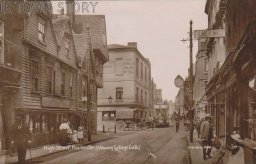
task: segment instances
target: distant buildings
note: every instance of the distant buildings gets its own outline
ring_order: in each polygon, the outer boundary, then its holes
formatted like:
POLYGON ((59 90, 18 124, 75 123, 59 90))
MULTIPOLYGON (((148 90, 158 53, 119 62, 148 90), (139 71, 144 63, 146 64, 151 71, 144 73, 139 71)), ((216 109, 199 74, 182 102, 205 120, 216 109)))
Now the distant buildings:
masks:
POLYGON ((162 89, 155 89, 155 104, 158 104, 163 103, 162 93, 162 89))
POLYGON ((152 94, 151 87, 152 89, 151 72, 151 65, 149 60, 143 57, 137 48, 137 42, 129 42, 127 46, 125 45, 108 45, 109 55, 109 61, 104 65, 103 84, 103 88, 98 90, 98 130, 102 130, 104 124, 106 129, 113 129, 116 124, 116 121, 121 120, 131 120, 138 121, 142 119, 148 118, 150 114, 150 108, 152 108, 152 94))

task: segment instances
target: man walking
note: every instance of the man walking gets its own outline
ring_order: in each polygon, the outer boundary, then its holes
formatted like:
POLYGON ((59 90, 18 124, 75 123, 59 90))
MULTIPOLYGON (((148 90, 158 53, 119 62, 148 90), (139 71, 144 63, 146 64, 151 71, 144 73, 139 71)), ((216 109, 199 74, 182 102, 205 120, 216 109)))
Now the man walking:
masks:
POLYGON ((31 133, 29 129, 25 124, 21 116, 18 116, 15 121, 15 123, 12 127, 11 134, 11 144, 15 145, 16 149, 17 147, 18 159, 18 164, 25 164, 26 158, 26 152, 28 144, 32 143, 31 142, 31 133))
POLYGON ((206 160, 208 155, 208 158, 211 158, 210 153, 211 155, 211 150, 212 142, 211 140, 213 136, 213 127, 210 123, 211 119, 211 116, 208 114, 207 114, 204 121, 202 121, 200 128, 200 133, 202 141, 203 151, 203 159, 206 160))
POLYGON ((179 130, 179 120, 180 122, 179 118, 180 120, 179 115, 176 115, 176 119, 175 117, 176 123, 176 134, 179 130))

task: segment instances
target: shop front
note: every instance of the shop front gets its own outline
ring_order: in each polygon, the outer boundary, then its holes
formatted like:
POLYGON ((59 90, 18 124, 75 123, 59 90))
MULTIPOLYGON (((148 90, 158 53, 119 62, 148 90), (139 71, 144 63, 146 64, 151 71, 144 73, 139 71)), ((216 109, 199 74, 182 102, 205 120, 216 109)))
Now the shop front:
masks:
POLYGON ((97 126, 98 124, 97 130, 99 131, 103 131, 103 129, 106 131, 112 131, 114 132, 116 126, 118 131, 124 128, 123 126, 125 126, 124 123, 128 121, 134 121, 134 118, 135 120, 137 114, 136 109, 134 109, 127 107, 98 107, 97 112, 97 126), (123 125, 118 125, 121 124, 123 125))
POLYGON ((256 158, 256 153, 254 148, 256 144, 256 85, 256 53, 255 42, 256 36, 255 25, 255 21, 250 23, 242 37, 240 42, 234 55, 233 60, 234 61, 233 66, 236 72, 237 78, 237 83, 236 83, 238 99, 238 112, 237 117, 239 117, 238 126, 237 130, 240 136, 243 141, 243 146, 245 154, 245 163, 253 163, 256 158))
POLYGON ((73 130, 77 130, 79 126, 86 127, 86 115, 87 114, 76 111, 53 110, 51 109, 35 110, 27 109, 17 109, 16 115, 22 116, 24 121, 28 126, 32 134, 32 147, 35 147, 47 144, 53 144, 58 143, 58 137, 59 127, 62 122, 66 119, 70 122, 71 128, 73 130))

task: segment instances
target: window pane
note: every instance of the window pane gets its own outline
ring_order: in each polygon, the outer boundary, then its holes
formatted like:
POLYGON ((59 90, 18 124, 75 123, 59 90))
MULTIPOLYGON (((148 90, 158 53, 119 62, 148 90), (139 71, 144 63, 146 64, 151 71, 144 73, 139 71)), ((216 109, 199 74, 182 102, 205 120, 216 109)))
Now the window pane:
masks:
POLYGON ((61 74, 61 95, 64 96, 65 96, 65 74, 63 71, 61 74))
POLYGON ((48 66, 47 67, 46 73, 47 77, 47 93, 52 94, 53 88, 52 90, 53 82, 53 68, 48 66))
POLYGON ((32 90, 34 91, 38 91, 39 89, 39 78, 38 80, 39 76, 39 66, 38 62, 32 60, 31 65, 32 83, 32 90))
POLYGON ((123 100, 123 88, 119 87, 121 88, 116 88, 116 100, 123 100))
POLYGON ((39 18, 38 19, 38 39, 43 42, 45 41, 45 25, 46 23, 43 19, 39 18))

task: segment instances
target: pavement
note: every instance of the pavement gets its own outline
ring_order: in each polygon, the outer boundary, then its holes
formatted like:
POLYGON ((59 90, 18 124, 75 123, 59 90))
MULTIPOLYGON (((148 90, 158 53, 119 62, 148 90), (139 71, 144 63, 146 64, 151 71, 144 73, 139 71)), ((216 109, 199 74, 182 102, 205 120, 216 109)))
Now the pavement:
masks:
MULTIPOLYGON (((26 160, 31 160, 31 156, 32 157, 32 161, 37 158, 49 155, 67 150, 67 147, 60 147, 59 144, 49 144, 51 145, 46 145, 34 148, 31 149, 31 155, 29 150, 27 150, 26 156, 26 160)), ((74 144, 74 146, 81 146, 88 145, 103 141, 117 137, 134 133, 135 132, 129 131, 131 132, 123 132, 111 133, 107 132, 105 133, 99 132, 96 134, 92 134, 92 140, 90 143, 86 138, 83 143, 78 144, 74 144)), ((0 163, 2 164, 7 163, 5 164, 13 163, 17 163, 18 159, 16 152, 12 157, 8 155, 0 155, 0 163)))
MULTIPOLYGON (((203 160, 203 154, 202 145, 200 145, 202 139, 198 138, 198 134, 196 130, 194 130, 193 137, 193 142, 190 142, 189 137, 189 130, 188 133, 188 146, 190 157, 190 164, 213 164, 212 159, 203 160)), ((242 148, 241 147, 237 154, 233 155, 231 155, 231 153, 229 150, 225 149, 225 155, 223 158, 223 163, 226 164, 244 164, 243 159, 244 159, 243 155, 244 153, 242 148)), ((213 156, 212 154, 211 156, 213 156)))
POLYGON ((190 156, 190 164, 212 164, 212 160, 210 159, 204 160, 203 157, 203 153, 202 146, 200 144, 201 139, 197 137, 199 136, 198 135, 196 131, 196 129, 193 134, 193 142, 190 142, 189 135, 189 130, 188 133, 188 148, 190 156))

